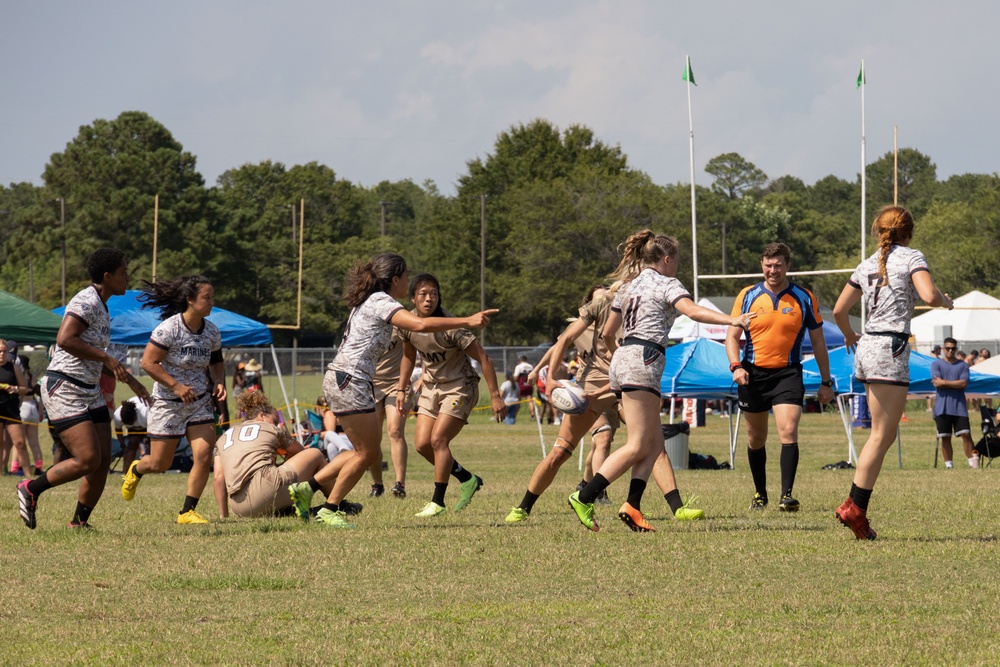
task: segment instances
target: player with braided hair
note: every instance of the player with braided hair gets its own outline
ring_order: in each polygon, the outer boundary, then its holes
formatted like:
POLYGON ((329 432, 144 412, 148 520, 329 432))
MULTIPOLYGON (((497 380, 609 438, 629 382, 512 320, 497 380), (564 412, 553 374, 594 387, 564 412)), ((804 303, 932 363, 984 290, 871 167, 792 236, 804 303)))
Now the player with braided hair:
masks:
POLYGON ((843 289, 834 308, 834 319, 844 335, 847 347, 855 351, 855 375, 865 386, 872 417, 870 435, 861 452, 849 496, 835 512, 838 520, 853 531, 857 539, 875 540, 877 534, 870 526, 867 516, 869 501, 886 453, 893 442, 905 405, 909 383, 910 323, 917 296, 931 307, 954 308, 951 299, 936 287, 923 253, 909 247, 913 235, 914 221, 909 211, 900 206, 886 206, 878 211, 871 230, 878 239, 878 251, 860 263, 843 289), (863 298, 868 312, 864 335, 856 334, 850 325, 848 311, 863 298))

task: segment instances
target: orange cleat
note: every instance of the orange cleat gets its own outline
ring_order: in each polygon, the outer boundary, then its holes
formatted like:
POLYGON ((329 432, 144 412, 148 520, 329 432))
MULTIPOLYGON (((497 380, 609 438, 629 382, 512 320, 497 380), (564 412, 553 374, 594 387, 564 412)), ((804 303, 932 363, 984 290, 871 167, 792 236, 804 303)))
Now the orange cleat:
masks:
POLYGON ((655 528, 647 522, 640 511, 635 509, 627 502, 621 506, 618 515, 620 520, 634 532, 655 532, 655 528))

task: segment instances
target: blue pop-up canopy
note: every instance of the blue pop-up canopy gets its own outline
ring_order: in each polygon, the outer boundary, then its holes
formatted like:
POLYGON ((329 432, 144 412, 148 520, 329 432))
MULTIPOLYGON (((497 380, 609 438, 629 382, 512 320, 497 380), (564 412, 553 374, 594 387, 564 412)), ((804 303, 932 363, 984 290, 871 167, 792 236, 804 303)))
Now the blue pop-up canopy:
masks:
MULTIPOLYGON (((694 340, 667 348, 665 356, 665 366, 661 381, 661 395, 668 396, 708 399, 735 398, 737 394, 737 388, 732 378, 727 353, 723 344, 704 338, 699 338, 694 340)), ((815 394, 820 384, 820 377, 814 363, 811 370, 804 364, 803 378, 807 394, 815 394)))
POLYGON ((661 395, 693 398, 714 399, 735 397, 737 393, 736 387, 728 370, 728 360, 724 345, 706 338, 698 338, 688 342, 669 347, 666 351, 664 372, 661 378, 661 395))
MULTIPOLYGON (((827 349, 830 350, 844 346, 845 342, 844 336, 837 325, 833 322, 825 319, 822 324, 822 330, 827 349)), ((807 331, 803 337, 801 348, 802 355, 809 355, 813 354, 813 349, 811 339, 807 331)))
MULTIPOLYGON (((111 343, 133 346, 144 346, 148 343, 150 334, 161 321, 159 308, 142 308, 143 302, 138 300, 141 290, 128 290, 125 295, 111 297, 107 303, 111 321, 111 343)), ((227 347, 238 347, 264 345, 269 345, 272 341, 271 333, 267 326, 251 319, 223 309, 215 307, 208 318, 219 328, 222 336, 222 346, 227 347)), ((63 315, 66 308, 62 307, 53 310, 55 314, 63 315)))
MULTIPOLYGON (((865 394, 864 384, 858 381, 854 375, 855 356, 844 347, 830 352, 830 371, 835 383, 835 390, 839 393, 848 393, 865 394)), ((937 392, 931 381, 931 366, 936 358, 911 350, 909 361, 910 376, 909 395, 932 395, 937 392)), ((970 381, 964 392, 969 395, 993 395, 1000 394, 1000 377, 978 372, 973 367, 970 371, 970 381)), ((818 373, 815 360, 809 360, 802 365, 805 370, 818 373)), ((807 380, 807 394, 809 391, 809 384, 807 380)))

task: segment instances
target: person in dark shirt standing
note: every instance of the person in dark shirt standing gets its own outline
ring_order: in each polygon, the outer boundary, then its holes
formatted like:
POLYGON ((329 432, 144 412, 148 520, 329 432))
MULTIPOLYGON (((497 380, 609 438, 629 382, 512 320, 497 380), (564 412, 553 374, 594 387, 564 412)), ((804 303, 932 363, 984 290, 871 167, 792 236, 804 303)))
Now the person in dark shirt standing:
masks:
POLYGON ((944 358, 935 360, 931 366, 932 383, 936 389, 936 397, 933 413, 946 469, 953 469, 953 452, 951 440, 952 434, 961 438, 970 468, 979 468, 979 455, 974 451, 965 393, 965 389, 969 380, 969 367, 966 362, 957 359, 957 341, 953 338, 945 338, 943 348, 944 358))

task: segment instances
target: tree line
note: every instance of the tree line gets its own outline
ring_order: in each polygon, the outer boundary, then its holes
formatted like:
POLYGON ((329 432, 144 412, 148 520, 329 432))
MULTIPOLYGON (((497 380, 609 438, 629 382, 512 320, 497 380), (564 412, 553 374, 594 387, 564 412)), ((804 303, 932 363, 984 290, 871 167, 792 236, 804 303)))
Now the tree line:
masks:
MULTIPOLYGON (((206 185, 192 156, 159 121, 133 110, 87 126, 45 165, 42 187, 25 182, 0 187, 0 278, 5 289, 49 309, 61 303, 62 243, 66 244, 68 297, 87 284, 83 259, 98 246, 116 246, 126 252, 134 280, 152 278, 154 198, 158 194, 157 274, 161 279, 196 272, 212 279, 218 305, 269 324, 294 324, 296 315, 299 201, 305 202, 302 332, 338 339, 348 313, 341 297, 346 270, 357 260, 388 249, 405 255, 412 272, 429 271, 441 279, 444 307, 461 315, 479 310, 481 222, 485 195, 485 301, 502 312, 486 332, 489 344, 533 344, 554 338, 588 289, 618 264, 617 245, 631 233, 647 227, 677 237, 681 247, 681 281, 692 287, 690 183, 658 184, 630 165, 622 149, 599 140, 589 128, 577 125, 562 129, 541 118, 500 132, 490 155, 468 161, 453 196, 442 194, 433 182, 384 181, 372 187, 350 182, 322 163, 289 166, 268 160, 223 172, 214 188, 206 185), (65 205, 65 229, 60 221, 60 197, 65 205)), ((765 244, 779 239, 793 248, 793 270, 853 268, 860 256, 860 176, 851 181, 830 175, 809 186, 792 174, 773 178, 737 153, 726 153, 707 162, 708 186, 697 185, 698 264, 700 274, 753 273, 759 270, 759 253, 765 244)), ((939 181, 931 158, 910 147, 898 153, 898 202, 911 210, 918 221, 913 245, 924 251, 943 290, 957 296, 975 288, 1000 296, 1000 176, 964 173, 939 181)), ((894 197, 892 153, 867 166, 867 220, 894 197)), ((846 278, 844 274, 801 278, 825 306, 833 303, 846 278)), ((700 295, 734 295, 748 280, 701 281, 700 295)))

